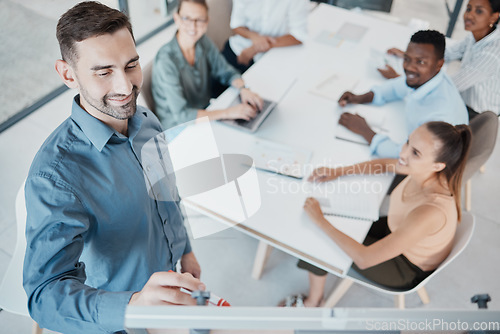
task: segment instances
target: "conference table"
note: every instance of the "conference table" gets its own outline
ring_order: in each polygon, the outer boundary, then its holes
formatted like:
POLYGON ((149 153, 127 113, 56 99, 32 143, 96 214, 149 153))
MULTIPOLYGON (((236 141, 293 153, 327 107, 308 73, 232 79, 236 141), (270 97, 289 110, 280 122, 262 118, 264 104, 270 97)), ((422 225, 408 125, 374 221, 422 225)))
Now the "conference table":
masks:
MULTIPOLYGON (((402 107, 404 102, 394 102, 381 107, 369 106, 348 106, 342 109, 335 100, 339 97, 319 95, 317 89, 325 79, 337 74, 340 81, 333 84, 333 91, 345 82, 353 92, 362 93, 385 80, 375 69, 383 65, 385 50, 391 47, 405 48, 413 31, 409 28, 366 15, 323 4, 310 11, 308 22, 309 39, 299 46, 271 49, 243 75, 245 82, 251 89, 267 99, 278 101, 278 105, 255 133, 251 134, 218 122, 210 123, 221 154, 242 154, 258 159, 252 145, 256 139, 279 143, 296 150, 310 152, 306 174, 316 167, 348 165, 372 159, 368 145, 335 138, 338 133, 347 131, 338 125, 338 120, 343 111, 371 113, 378 119, 383 119, 383 127, 393 139, 403 142, 407 135, 402 107)), ((304 199, 311 194, 305 191, 313 186, 306 181, 307 175, 302 179, 256 170, 256 176, 260 193, 260 208, 243 221, 235 221, 189 198, 183 200, 183 204, 190 210, 195 210, 260 240, 252 276, 259 279, 270 251, 274 247, 343 278, 352 264, 352 260, 308 218, 303 209, 304 199)), ((392 174, 349 176, 336 180, 359 188, 361 184, 377 192, 376 202, 380 205, 393 178, 392 174)), ((363 241, 373 221, 331 216, 327 220, 359 242, 363 241)), ((210 104, 210 109, 226 108, 239 92, 230 88, 210 104)))

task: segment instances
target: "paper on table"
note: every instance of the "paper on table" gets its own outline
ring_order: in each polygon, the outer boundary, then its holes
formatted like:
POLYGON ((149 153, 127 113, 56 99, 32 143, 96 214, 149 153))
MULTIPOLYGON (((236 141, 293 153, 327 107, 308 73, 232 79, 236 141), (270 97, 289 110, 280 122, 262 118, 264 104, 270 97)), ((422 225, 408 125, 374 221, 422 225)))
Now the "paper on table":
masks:
MULTIPOLYGON (((353 114, 357 114, 363 117, 371 128, 377 133, 388 135, 388 131, 384 124, 385 122, 386 114, 384 110, 379 107, 370 106, 362 105, 354 105, 356 106, 351 106, 344 109, 343 112, 348 112, 353 114)), ((343 126, 338 123, 335 132, 335 137, 338 139, 352 142, 361 144, 368 145, 367 141, 361 136, 349 130, 343 126)))
POLYGON ((343 42, 343 40, 338 37, 335 32, 332 32, 324 30, 317 35, 315 39, 317 42, 325 44, 329 46, 334 47, 336 48, 341 46, 343 42))
POLYGON ((387 65, 391 66, 398 74, 404 74, 403 63, 403 59, 394 55, 387 54, 386 52, 382 52, 373 48, 371 48, 370 52, 370 56, 376 67, 377 68, 383 68, 387 65))
POLYGON ((250 149, 250 155, 254 160, 255 168, 261 169, 297 178, 302 178, 304 175, 304 168, 311 158, 312 151, 287 145, 259 138, 254 141, 250 149))
POLYGON ((340 97, 344 92, 349 90, 353 90, 359 80, 358 77, 351 74, 339 73, 328 73, 319 81, 317 85, 310 90, 310 92, 316 95, 327 98, 336 102, 340 99, 340 97))
POLYGON ((368 30, 367 27, 351 23, 345 22, 340 28, 337 32, 332 32, 324 30, 320 32, 316 38, 316 41, 335 47, 339 47, 346 41, 353 43, 358 43, 365 35, 368 30))
POLYGON ((368 28, 367 27, 352 23, 346 22, 341 27, 337 33, 337 36, 343 39, 351 41, 358 42, 362 39, 368 30, 368 28))

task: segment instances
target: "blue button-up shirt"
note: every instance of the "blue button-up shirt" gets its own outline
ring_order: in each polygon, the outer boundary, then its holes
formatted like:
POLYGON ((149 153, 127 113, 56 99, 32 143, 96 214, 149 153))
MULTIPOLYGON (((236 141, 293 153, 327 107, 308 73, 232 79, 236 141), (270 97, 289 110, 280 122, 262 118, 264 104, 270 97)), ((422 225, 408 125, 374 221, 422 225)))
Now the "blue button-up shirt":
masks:
POLYGON ((93 117, 81 108, 78 95, 74 100, 71 116, 52 133, 39 150, 32 164, 26 183, 27 225, 26 229, 27 245, 24 267, 24 286, 28 296, 28 306, 31 315, 42 327, 66 333, 97 333, 123 330, 125 309, 132 294, 140 290, 154 272, 173 269, 178 259, 191 250, 178 201, 174 180, 168 179, 169 188, 158 186, 161 176, 166 176, 169 162, 159 158, 166 156, 166 145, 160 145, 162 129, 158 119, 149 111, 140 106, 128 124, 129 137, 124 136, 93 117), (162 155, 157 150, 161 146, 162 155), (153 150, 144 150, 149 146, 153 150))
MULTIPOLYGON (((372 88, 374 95, 372 103, 376 105, 382 105, 389 102, 404 99, 405 103, 406 129, 408 135, 421 125, 430 121, 444 121, 454 125, 461 124, 468 124, 468 116, 466 107, 457 89, 449 77, 442 70, 423 85, 416 89, 410 88, 406 83, 406 78, 404 75, 394 79, 389 80, 383 84, 372 88)), ((404 143, 397 143, 384 135, 378 134, 374 136, 370 145, 371 153, 383 157, 397 158, 404 143)))

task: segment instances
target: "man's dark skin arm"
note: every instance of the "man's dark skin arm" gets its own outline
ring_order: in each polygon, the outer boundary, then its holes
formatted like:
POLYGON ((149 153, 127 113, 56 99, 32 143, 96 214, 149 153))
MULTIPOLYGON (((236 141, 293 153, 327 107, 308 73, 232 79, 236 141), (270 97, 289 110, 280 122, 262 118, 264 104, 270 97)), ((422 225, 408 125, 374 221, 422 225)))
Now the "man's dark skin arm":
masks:
POLYGON ((341 107, 343 107, 347 105, 348 104, 363 104, 372 102, 374 97, 374 93, 371 91, 361 95, 356 95, 349 91, 343 93, 338 102, 341 107))
MULTIPOLYGON (((340 116, 339 123, 351 131, 362 136, 369 144, 373 141, 372 140, 376 133, 369 127, 365 119, 361 116, 345 112, 340 116)), ((361 95, 357 95, 348 91, 343 93, 339 100, 339 105, 343 107, 349 104, 361 104, 368 103, 372 102, 375 94, 371 91, 361 95)))
POLYGON ((362 136, 370 145, 373 138, 376 134, 369 126, 364 118, 356 114, 353 114, 346 112, 340 116, 339 123, 351 131, 362 136))

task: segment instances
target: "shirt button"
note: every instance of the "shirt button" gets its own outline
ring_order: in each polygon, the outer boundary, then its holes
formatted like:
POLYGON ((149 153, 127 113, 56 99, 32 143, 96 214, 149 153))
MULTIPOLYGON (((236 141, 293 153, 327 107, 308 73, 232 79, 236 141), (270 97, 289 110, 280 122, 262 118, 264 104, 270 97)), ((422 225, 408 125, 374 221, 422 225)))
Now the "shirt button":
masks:
POLYGON ((150 165, 149 167, 148 165, 146 168, 146 172, 147 170, 149 172, 151 169, 150 165))

